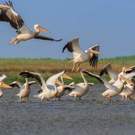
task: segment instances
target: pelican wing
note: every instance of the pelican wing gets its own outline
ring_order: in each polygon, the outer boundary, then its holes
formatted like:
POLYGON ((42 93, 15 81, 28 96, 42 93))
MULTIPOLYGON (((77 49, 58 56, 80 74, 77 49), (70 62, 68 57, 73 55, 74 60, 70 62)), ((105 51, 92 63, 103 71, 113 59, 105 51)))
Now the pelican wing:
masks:
POLYGON ((116 74, 116 72, 112 70, 112 67, 110 63, 106 65, 101 69, 100 74, 101 77, 104 73, 105 74, 109 75, 109 77, 113 80, 117 80, 118 74, 117 72, 116 74))
POLYGON ((13 28, 18 29, 22 27, 24 23, 23 19, 22 18, 15 10, 12 2, 10 1, 6 2, 3 4, 2 2, 0 5, 0 21, 2 21, 10 23, 10 24, 13 28))
POLYGON ((131 66, 133 67, 129 67, 128 70, 127 68, 125 72, 128 73, 135 72, 135 66, 131 66))
POLYGON ((135 78, 135 72, 130 72, 132 73, 129 73, 123 76, 129 79, 131 79, 135 78))
POLYGON ((41 86, 44 82, 44 80, 40 73, 33 72, 23 71, 25 72, 20 72, 22 73, 18 74, 26 78, 32 78, 36 79, 39 83, 41 86))
POLYGON ((29 81, 28 83, 30 86, 37 83, 35 82, 37 81, 29 81))
POLYGON ((94 54, 93 55, 89 60, 89 62, 90 66, 95 67, 97 66, 98 60, 98 58, 99 60, 98 55, 94 54))
POLYGON ((17 32, 19 35, 20 33, 23 34, 31 33, 29 34, 34 33, 25 25, 24 24, 21 28, 17 29, 16 33, 17 32))
POLYGON ((20 85, 18 85, 20 84, 16 82, 18 81, 13 81, 15 82, 10 83, 9 86, 14 87, 21 88, 23 86, 20 85))
POLYGON ((48 78, 48 80, 46 82, 47 85, 54 85, 52 86, 56 85, 56 82, 60 76, 61 77, 64 73, 66 71, 62 71, 62 72, 56 74, 48 78))
POLYGON ((45 36, 41 35, 35 35, 35 37, 33 38, 38 39, 51 41, 55 41, 58 42, 63 40, 61 39, 56 39, 45 36))
POLYGON ((95 52, 99 53, 100 49, 100 46, 96 44, 96 45, 91 46, 93 47, 88 48, 94 51, 92 52, 96 51, 95 52))
POLYGON ((100 70, 100 74, 98 75, 102 76, 104 74, 108 74, 108 70, 112 69, 110 62, 109 64, 104 65, 102 69, 100 70))
POLYGON ((95 74, 87 71, 84 71, 82 72, 90 76, 95 78, 105 85, 106 88, 111 89, 116 89, 116 87, 112 85, 98 75, 95 74))
POLYGON ((90 51, 91 55, 89 61, 90 66, 95 67, 96 67, 98 62, 99 56, 98 57, 99 53, 100 47, 99 45, 95 45, 93 46, 90 48, 88 48, 92 51, 90 51))
POLYGON ((66 48, 69 52, 74 53, 78 53, 78 54, 82 53, 81 49, 80 48, 79 42, 79 38, 76 38, 72 40, 67 43, 63 48, 62 52, 64 52, 66 48))

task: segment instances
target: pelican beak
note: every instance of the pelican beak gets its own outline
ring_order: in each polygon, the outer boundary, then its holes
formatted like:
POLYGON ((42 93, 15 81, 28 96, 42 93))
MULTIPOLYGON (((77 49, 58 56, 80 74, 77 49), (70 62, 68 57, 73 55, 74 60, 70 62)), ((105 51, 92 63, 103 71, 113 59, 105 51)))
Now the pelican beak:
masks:
POLYGON ((13 88, 9 85, 1 81, 0 84, 0 88, 5 89, 9 89, 13 88))
POLYGON ((39 29, 40 32, 48 32, 48 29, 44 28, 40 26, 39 29))
POLYGON ((90 52, 98 55, 100 54, 100 52, 95 50, 90 49, 90 52))
POLYGON ((72 78, 66 74, 65 75, 64 73, 63 78, 70 80, 73 80, 73 78, 72 78))

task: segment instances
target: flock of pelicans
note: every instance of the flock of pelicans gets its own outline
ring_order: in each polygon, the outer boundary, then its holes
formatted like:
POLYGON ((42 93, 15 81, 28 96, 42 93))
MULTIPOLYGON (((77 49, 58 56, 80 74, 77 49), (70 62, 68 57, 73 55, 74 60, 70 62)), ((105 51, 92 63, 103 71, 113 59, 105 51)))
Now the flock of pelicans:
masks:
MULTIPOLYGON (((13 83, 7 84, 3 80, 7 77, 4 73, 0 78, 0 97, 4 96, 3 95, 3 90, 6 89, 13 89, 11 88, 16 87, 21 90, 20 91, 17 95, 19 98, 21 102, 26 102, 29 98, 31 91, 31 85, 38 83, 41 89, 37 91, 37 95, 34 95, 34 97, 38 98, 42 101, 47 101, 53 99, 58 99, 60 100, 62 96, 67 95, 75 98, 76 99, 81 99, 81 97, 87 94, 90 89, 91 86, 95 84, 89 83, 86 79, 84 75, 85 74, 91 77, 93 77, 100 81, 102 83, 103 83, 106 88, 106 90, 101 95, 109 100, 110 100, 115 96, 121 96, 123 100, 135 100, 135 66, 134 66, 127 68, 123 67, 120 73, 115 72, 110 64, 105 65, 101 70, 99 75, 97 74, 92 73, 84 69, 80 69, 80 64, 86 61, 89 61, 90 65, 91 66, 95 68, 97 67, 98 61, 98 57, 100 53, 100 46, 97 44, 95 44, 91 47, 84 51, 83 52, 80 48, 79 42, 79 38, 74 38, 74 39, 68 42, 67 43, 63 48, 62 53, 66 49, 73 54, 73 65, 72 72, 76 72, 80 71, 80 72, 83 82, 78 83, 74 83, 74 81, 73 81, 69 84, 65 84, 64 79, 68 79, 72 80, 72 78, 66 74, 65 75, 65 71, 62 71, 50 77, 45 81, 41 73, 25 71, 20 73, 20 77, 21 76, 25 78, 25 83, 23 84, 17 81, 11 82, 13 83), (109 75, 110 79, 109 81, 108 81, 102 77, 105 74, 109 75), (29 81, 29 77, 31 80, 33 81, 29 81)), ((16 12, 12 2, 8 1, 4 3, 0 3, 0 21, 6 22, 10 24, 16 31, 17 35, 9 42, 12 44, 17 44, 21 42, 22 41, 26 41, 32 39, 37 39, 53 41, 60 41, 63 39, 56 39, 44 36, 39 33, 49 31, 38 24, 34 24, 34 29, 35 31, 30 30, 26 25, 24 21, 20 15, 16 12)))

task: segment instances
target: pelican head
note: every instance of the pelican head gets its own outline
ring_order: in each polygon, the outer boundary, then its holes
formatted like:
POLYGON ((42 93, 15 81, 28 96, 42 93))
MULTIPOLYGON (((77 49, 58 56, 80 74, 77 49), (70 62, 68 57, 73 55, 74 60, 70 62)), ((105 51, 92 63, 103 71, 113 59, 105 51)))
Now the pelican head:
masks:
POLYGON ((48 32, 48 30, 47 29, 42 27, 38 24, 36 24, 34 25, 34 29, 37 33, 44 32, 48 32))
POLYGON ((12 88, 12 87, 2 81, 0 83, 0 88, 3 89, 8 89, 12 88))
POLYGON ((89 48, 89 52, 92 54, 96 54, 96 55, 100 54, 100 52, 96 50, 94 50, 91 48, 89 48))
POLYGON ((73 80, 73 78, 68 75, 64 73, 63 76, 64 79, 73 80))

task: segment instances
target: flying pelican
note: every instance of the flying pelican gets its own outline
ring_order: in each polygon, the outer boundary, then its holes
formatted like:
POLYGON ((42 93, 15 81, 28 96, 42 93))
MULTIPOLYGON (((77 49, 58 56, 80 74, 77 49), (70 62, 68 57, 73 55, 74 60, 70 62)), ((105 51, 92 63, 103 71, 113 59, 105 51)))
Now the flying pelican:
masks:
POLYGON ((30 86, 36 83, 35 81, 28 81, 28 78, 25 78, 25 82, 26 83, 22 84, 18 81, 15 81, 11 83, 10 84, 11 87, 16 87, 20 89, 20 92, 17 94, 15 95, 19 97, 21 103, 22 102, 26 102, 28 99, 30 94, 31 88, 30 90, 30 86))
POLYGON ((23 71, 25 72, 21 72, 20 75, 26 77, 31 78, 35 78, 39 83, 41 87, 41 92, 37 95, 35 96, 40 99, 42 100, 40 101, 46 100, 46 101, 51 99, 57 97, 58 92, 59 93, 57 88, 56 83, 59 77, 60 77, 66 72, 64 71, 63 71, 52 76, 47 79, 47 81, 45 81, 43 77, 40 73, 33 72, 23 71))
POLYGON ((13 88, 9 85, 5 83, 4 84, 4 80, 8 77, 4 74, 0 76, 0 97, 4 96, 3 95, 3 91, 1 90, 5 89, 9 89, 13 88))
POLYGON ((83 52, 80 48, 79 42, 79 38, 76 38, 72 40, 67 43, 63 48, 62 52, 66 51, 64 50, 66 49, 73 54, 73 66, 72 71, 79 71, 80 64, 86 61, 90 61, 89 62, 92 67, 96 67, 97 65, 98 60, 98 56, 100 52, 99 51, 99 45, 95 44, 95 45, 87 49, 89 50, 85 50, 85 52, 83 52))
POLYGON ((74 84, 73 85, 74 88, 72 90, 68 95, 75 98, 75 99, 79 99, 80 100, 82 96, 86 95, 88 93, 89 89, 89 85, 93 85, 93 83, 88 83, 84 76, 82 72, 80 72, 82 78, 84 82, 80 83, 74 84))
POLYGON ((110 102, 112 97, 117 95, 121 93, 124 88, 125 84, 125 82, 126 84, 128 80, 124 77, 121 75, 119 75, 117 80, 112 84, 111 84, 107 81, 98 75, 95 74, 87 71, 82 71, 88 75, 97 79, 102 83, 103 83, 106 88, 107 88, 102 94, 102 96, 110 100, 110 102))
POLYGON ((38 24, 35 24, 34 26, 34 30, 36 31, 31 31, 25 24, 22 18, 15 10, 13 3, 10 1, 3 3, 0 4, 0 21, 2 21, 10 23, 11 26, 15 29, 16 29, 17 34, 15 38, 14 38, 9 42, 12 44, 17 44, 22 41, 26 41, 32 39, 37 39, 53 41, 61 41, 62 39, 57 40, 52 38, 41 35, 40 36, 40 32, 47 32, 48 30, 42 27, 38 24))

